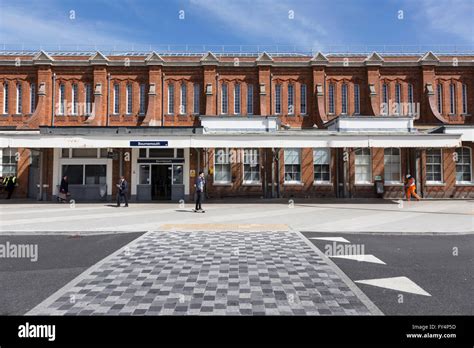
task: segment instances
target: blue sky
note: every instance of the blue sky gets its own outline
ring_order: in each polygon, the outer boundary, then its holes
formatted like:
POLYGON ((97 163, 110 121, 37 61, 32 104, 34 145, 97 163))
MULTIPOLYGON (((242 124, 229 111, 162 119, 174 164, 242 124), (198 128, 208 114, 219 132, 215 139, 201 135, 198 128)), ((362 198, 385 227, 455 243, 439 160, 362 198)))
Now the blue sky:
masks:
POLYGON ((426 47, 443 44, 465 47, 474 46, 474 0, 244 0, 180 0, 174 1, 152 0, 57 0, 0 0, 0 43, 31 46, 59 44, 68 45, 78 45, 107 44, 126 49, 146 48, 149 44, 265 45, 295 45, 327 50, 329 45, 422 45, 426 47))

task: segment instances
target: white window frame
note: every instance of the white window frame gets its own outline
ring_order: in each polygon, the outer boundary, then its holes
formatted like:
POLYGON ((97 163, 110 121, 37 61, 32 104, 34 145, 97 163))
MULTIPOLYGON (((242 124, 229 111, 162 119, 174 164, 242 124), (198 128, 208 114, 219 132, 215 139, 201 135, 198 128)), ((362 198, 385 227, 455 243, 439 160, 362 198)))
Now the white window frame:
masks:
POLYGON ((230 150, 227 148, 215 148, 214 157, 214 161, 213 182, 216 184, 230 184, 232 180, 232 166, 230 160, 230 150), (224 166, 228 167, 228 174, 229 180, 216 180, 217 165, 224 166), (217 163, 217 156, 223 156, 223 162, 221 163, 217 163), (222 154, 218 151, 222 151, 221 150, 225 152, 222 154))
POLYGON ((169 83, 167 89, 168 101, 167 114, 170 115, 174 115, 174 85, 173 83, 169 83))
POLYGON ((4 163, 3 160, 4 152, 8 152, 8 158, 15 157, 17 157, 18 149, 16 148, 0 148, 0 176, 4 174, 4 166, 7 167, 15 167, 14 172, 5 172, 5 174, 10 175, 12 174, 17 175, 18 171, 18 162, 8 162, 4 163))
POLYGON ((395 101, 396 105, 395 106, 396 108, 395 115, 400 115, 401 113, 401 108, 402 92, 402 88, 401 83, 396 83, 395 86, 395 101))
POLYGON ((241 85, 238 83, 237 82, 234 86, 234 114, 236 115, 240 115, 241 113, 241 85))
POLYGON ((313 180, 314 184, 330 184, 332 179, 331 172, 331 149, 329 148, 313 148, 313 180), (328 172, 329 176, 328 180, 317 180, 315 179, 316 173, 316 168, 314 168, 318 165, 327 165, 328 167, 328 172), (317 161, 317 153, 318 151, 322 151, 326 152, 327 158, 327 163, 316 163, 317 161))
POLYGON ((114 104, 113 113, 114 115, 118 115, 120 110, 120 85, 117 83, 115 83, 114 86, 114 104))
POLYGON ((30 113, 33 114, 35 110, 36 106, 36 87, 35 83, 31 83, 30 86, 30 113))
POLYGON ((132 83, 127 83, 126 86, 126 115, 131 115, 133 111, 133 87, 132 83))
POLYGON ((65 84, 63 83, 62 82, 59 86, 59 110, 58 114, 61 115, 65 115, 65 84))
POLYGON ((456 150, 458 157, 458 161, 456 161, 456 168, 455 172, 456 178, 456 184, 472 184, 473 182, 472 160, 472 150, 470 147, 464 146, 462 147, 456 149, 456 150), (458 165, 469 165, 469 167, 470 181, 466 181, 464 180, 458 181, 457 178, 458 171, 457 168, 458 165), (466 149, 468 153, 469 163, 460 162, 459 160, 459 156, 463 157, 463 153, 462 152, 466 149), (459 149, 461 152, 461 154, 458 153, 459 149))
POLYGON ((305 84, 301 84, 300 87, 300 114, 304 116, 307 115, 307 85, 305 84))
POLYGON ((354 84, 354 114, 356 115, 360 115, 360 88, 359 84, 354 84))
POLYGON ((193 86, 193 114, 195 115, 199 115, 200 113, 200 84, 198 83, 194 83, 193 86))
MULTIPOLYGON (((301 178, 302 180, 302 163, 301 148, 287 148, 283 150, 284 174, 283 172, 284 178, 284 183, 287 184, 300 184, 302 183, 301 178), (298 166, 299 170, 299 180, 286 180, 286 173, 287 175, 286 167, 287 165, 296 166, 298 166), (297 164, 287 164, 285 160, 285 153, 288 151, 298 151, 298 157, 299 163, 297 164)), ((291 173, 297 173, 293 171, 292 171, 291 173)))
POLYGON ((8 114, 9 112, 9 104, 8 106, 9 98, 9 86, 8 82, 4 82, 3 89, 4 87, 3 100, 3 114, 8 114))
POLYGON ((381 114, 385 116, 389 115, 389 87, 387 83, 383 83, 382 86, 382 107, 381 114))
POLYGON ((222 83, 221 88, 221 114, 223 115, 227 115, 229 110, 228 109, 228 84, 226 83, 222 83))
POLYGON ((354 152, 355 161, 354 163, 355 171, 354 176, 354 180, 356 185, 369 185, 373 184, 373 180, 372 159, 372 152, 370 148, 356 148, 354 152), (368 166, 368 172, 369 180, 357 180, 357 170, 358 166, 368 166), (357 164, 357 158, 360 156, 369 157, 369 163, 367 164, 357 164), (360 149, 362 152, 366 152, 368 150, 369 154, 364 154, 358 155, 357 153, 360 149))
POLYGON ((443 163, 443 150, 441 149, 428 149, 426 152, 426 183, 429 184, 440 184, 444 183, 443 163), (439 165, 440 167, 440 180, 428 180, 428 175, 429 171, 428 170, 428 165, 430 164, 435 165, 439 165), (439 151, 440 153, 440 163, 429 163, 428 160, 429 157, 428 152, 430 151, 439 151))
POLYGON ((335 84, 333 83, 329 83, 328 90, 328 114, 330 115, 334 115, 335 113, 335 84))
MULTIPOLYGON (((399 148, 394 147, 392 148, 385 148, 384 151, 384 183, 387 184, 400 184, 401 182, 401 149, 399 148), (387 164, 393 165, 394 164, 398 164, 398 180, 386 180, 387 176, 387 164), (397 155, 393 155, 393 149, 397 149, 399 154, 397 155), (395 157, 398 157, 398 163, 391 160, 395 157), (390 154, 385 153, 388 150, 390 150, 390 154), (387 159, 390 159, 390 162, 387 163, 387 159)), ((392 174, 394 173, 390 172, 390 176, 394 175, 392 174)))
POLYGON ((407 90, 408 92, 408 115, 410 115, 410 116, 414 114, 414 110, 413 106, 414 100, 414 93, 413 84, 409 83, 408 86, 407 90))
POLYGON ((455 115, 456 113, 456 87, 455 83, 451 83, 449 87, 450 89, 450 115, 455 115))
POLYGON ((341 114, 343 115, 347 115, 348 113, 348 97, 347 99, 348 93, 348 87, 346 83, 345 83, 341 85, 341 114))
POLYGON ((463 115, 467 115, 468 113, 468 97, 467 88, 468 88, 466 83, 462 84, 462 111, 463 115))
POLYGON ((72 84, 71 88, 72 98, 72 110, 71 115, 77 115, 78 113, 78 85, 76 84, 72 84))
POLYGON ((86 83, 84 87, 85 99, 85 113, 86 115, 90 115, 92 112, 92 86, 90 83, 86 83))
POLYGON ((248 84, 247 87, 247 114, 249 115, 253 115, 254 111, 254 91, 253 86, 252 84, 248 84))
POLYGON ((16 114, 22 114, 23 108, 22 109, 23 93, 22 83, 17 83, 17 89, 16 87, 17 92, 16 99, 16 114))
POLYGON ((182 82, 180 86, 180 101, 179 114, 182 115, 186 115, 187 111, 187 87, 186 82, 182 82))
POLYGON ((295 115, 295 95, 294 84, 288 84, 287 106, 288 108, 288 115, 295 115))
POLYGON ((141 83, 139 87, 140 94, 139 99, 139 115, 145 115, 146 111, 146 85, 143 83, 141 83))
POLYGON ((437 100, 438 112, 441 114, 443 114, 443 85, 440 83, 438 83, 437 88, 437 100))
POLYGON ((275 114, 279 115, 282 113, 281 108, 282 104, 281 103, 281 93, 282 85, 280 84, 276 84, 275 87, 275 114))
POLYGON ((258 148, 249 148, 242 150, 243 154, 243 158, 242 169, 243 175, 242 179, 243 184, 261 184, 260 161, 260 153, 258 148), (255 172, 258 174, 258 180, 245 180, 245 174, 250 171, 246 170, 247 165, 251 167, 250 173, 255 172), (257 170, 252 170, 255 166, 257 170), (257 160, 255 162, 255 156, 257 160))

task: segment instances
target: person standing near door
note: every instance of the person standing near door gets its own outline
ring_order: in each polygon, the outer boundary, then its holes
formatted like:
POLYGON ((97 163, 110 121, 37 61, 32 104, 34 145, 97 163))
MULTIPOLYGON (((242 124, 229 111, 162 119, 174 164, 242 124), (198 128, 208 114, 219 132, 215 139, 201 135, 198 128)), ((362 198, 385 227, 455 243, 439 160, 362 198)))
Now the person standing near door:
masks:
POLYGON ((408 202, 409 200, 410 202, 412 194, 416 199, 418 201, 420 201, 421 198, 420 197, 416 192, 416 188, 415 181, 414 177, 407 173, 406 178, 405 184, 406 196, 408 202))
POLYGON ((65 202, 67 201, 67 197, 69 193, 68 188, 68 177, 65 175, 62 179, 60 185, 59 195, 58 197, 60 201, 65 202))
POLYGON ((193 211, 197 212, 201 211, 202 212, 206 212, 202 209, 201 205, 202 201, 202 197, 205 189, 205 183, 204 172, 200 171, 195 183, 194 187, 196 188, 196 203, 195 210, 193 211))
POLYGON ((116 185, 118 189, 117 196, 117 207, 120 207, 122 199, 123 196, 125 203, 125 207, 128 207, 128 196, 127 198, 128 192, 128 182, 126 181, 124 176, 121 176, 119 183, 116 185))
POLYGON ((11 197, 16 186, 16 176, 14 175, 12 175, 8 177, 8 180, 6 184, 6 191, 8 192, 7 199, 11 199, 11 197))

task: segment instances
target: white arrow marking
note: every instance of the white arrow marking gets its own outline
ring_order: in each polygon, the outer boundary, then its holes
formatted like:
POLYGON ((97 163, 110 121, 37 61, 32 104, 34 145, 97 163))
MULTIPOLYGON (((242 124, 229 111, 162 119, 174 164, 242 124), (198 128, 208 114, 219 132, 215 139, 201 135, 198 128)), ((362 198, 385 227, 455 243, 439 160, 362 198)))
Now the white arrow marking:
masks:
POLYGON ((354 260, 361 262, 368 262, 372 263, 383 264, 387 264, 381 260, 373 255, 371 254, 362 254, 360 255, 335 255, 333 256, 329 255, 329 257, 334 258, 338 258, 354 260))
POLYGON ((420 287, 415 283, 406 277, 392 277, 390 278, 384 278, 363 280, 355 281, 357 283, 365 284, 388 289, 410 293, 427 296, 432 296, 420 287))
POLYGON ((312 239, 323 240, 329 241, 345 243, 350 243, 349 241, 342 237, 312 237, 308 239, 312 239))

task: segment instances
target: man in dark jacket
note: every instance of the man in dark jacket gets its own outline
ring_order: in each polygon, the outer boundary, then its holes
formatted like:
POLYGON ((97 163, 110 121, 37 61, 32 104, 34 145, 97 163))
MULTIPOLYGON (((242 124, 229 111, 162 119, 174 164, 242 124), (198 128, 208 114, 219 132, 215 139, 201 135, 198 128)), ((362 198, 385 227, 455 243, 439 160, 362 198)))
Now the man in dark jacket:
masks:
POLYGON ((118 184, 117 185, 118 190, 117 195, 117 207, 120 207, 122 198, 122 196, 125 202, 125 207, 128 207, 128 196, 127 198, 128 192, 128 182, 126 181, 124 176, 121 176, 121 178, 118 184))
POLYGON ((201 206, 202 198, 205 188, 205 182, 204 175, 203 171, 200 171, 195 183, 196 193, 196 201, 195 212, 200 212, 198 211, 204 212, 204 211, 201 206))
POLYGON ((59 193, 59 198, 61 201, 65 201, 67 200, 68 190, 68 177, 65 175, 62 179, 60 185, 60 190, 59 188, 60 195, 59 193))
POLYGON ((15 188, 16 184, 16 177, 17 176, 13 175, 9 177, 7 182, 6 185, 6 189, 8 193, 7 199, 11 199, 11 197, 15 188))

